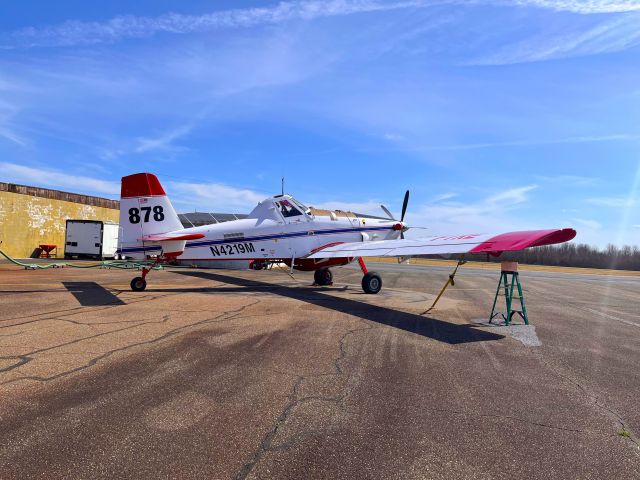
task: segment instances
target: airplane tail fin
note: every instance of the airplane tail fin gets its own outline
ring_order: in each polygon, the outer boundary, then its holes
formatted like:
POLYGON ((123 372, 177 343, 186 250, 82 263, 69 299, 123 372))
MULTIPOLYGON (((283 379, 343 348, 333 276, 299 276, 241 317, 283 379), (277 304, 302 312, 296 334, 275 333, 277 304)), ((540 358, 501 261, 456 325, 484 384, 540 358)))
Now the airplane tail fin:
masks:
POLYGON ((139 173, 123 177, 121 185, 120 212, 120 237, 119 242, 121 255, 137 259, 145 259, 148 255, 179 256, 184 250, 187 238, 178 231, 185 229, 157 177, 150 173, 139 173))

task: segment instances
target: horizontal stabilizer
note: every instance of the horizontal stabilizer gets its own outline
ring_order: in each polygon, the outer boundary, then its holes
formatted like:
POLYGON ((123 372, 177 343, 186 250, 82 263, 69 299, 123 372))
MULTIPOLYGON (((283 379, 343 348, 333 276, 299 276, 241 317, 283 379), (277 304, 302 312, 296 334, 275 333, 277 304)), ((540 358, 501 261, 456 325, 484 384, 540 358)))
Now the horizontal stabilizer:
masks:
POLYGON ((143 241, 153 242, 176 241, 180 241, 195 240, 204 238, 206 236, 203 234, 198 234, 194 233, 190 234, 182 234, 178 232, 175 234, 155 234, 143 236, 140 240, 143 241))

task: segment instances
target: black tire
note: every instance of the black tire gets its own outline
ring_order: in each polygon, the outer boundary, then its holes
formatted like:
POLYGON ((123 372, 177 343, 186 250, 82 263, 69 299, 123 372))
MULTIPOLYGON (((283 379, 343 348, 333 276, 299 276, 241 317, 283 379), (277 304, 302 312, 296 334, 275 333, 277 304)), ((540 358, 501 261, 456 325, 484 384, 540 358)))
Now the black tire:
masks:
POLYGON ((382 288, 382 279, 379 274, 374 272, 370 272, 365 274, 362 280, 362 287, 364 292, 368 294, 375 294, 379 293, 382 288))
POLYGON ((147 285, 146 280, 141 277, 136 277, 131 281, 130 285, 132 290, 135 291, 139 292, 140 291, 144 291, 147 285))
POLYGON ((324 267, 319 269, 314 272, 314 279, 316 284, 320 286, 327 286, 332 285, 333 281, 333 276, 331 271, 328 267, 324 267))

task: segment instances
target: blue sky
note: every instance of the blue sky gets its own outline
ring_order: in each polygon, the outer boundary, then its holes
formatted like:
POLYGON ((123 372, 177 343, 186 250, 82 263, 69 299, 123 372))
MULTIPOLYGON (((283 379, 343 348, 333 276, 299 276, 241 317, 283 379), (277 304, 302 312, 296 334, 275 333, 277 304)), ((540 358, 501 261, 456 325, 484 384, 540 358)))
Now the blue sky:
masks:
POLYGON ((262 197, 279 192, 281 175, 286 176, 287 190, 308 204, 380 214, 380 202, 398 211, 406 188, 412 189, 408 220, 439 234, 572 226, 579 230, 578 241, 595 244, 640 244, 640 0, 387 0, 310 0, 289 2, 203 1, 80 2, 5 2, 0 8, 0 181, 28 184, 117 198, 120 176, 141 171, 157 172, 179 211, 247 211, 262 197))

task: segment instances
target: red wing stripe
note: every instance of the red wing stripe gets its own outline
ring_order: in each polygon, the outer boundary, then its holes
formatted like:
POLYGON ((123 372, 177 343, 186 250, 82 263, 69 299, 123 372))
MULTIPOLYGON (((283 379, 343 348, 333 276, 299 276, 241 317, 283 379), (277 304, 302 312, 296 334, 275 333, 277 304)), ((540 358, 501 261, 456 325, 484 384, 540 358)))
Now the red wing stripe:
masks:
POLYGON ((180 241, 195 240, 204 238, 206 236, 203 234, 188 234, 172 236, 169 236, 161 234, 151 235, 145 236, 140 239, 143 241, 151 241, 155 242, 168 241, 180 241))
POLYGON ((313 254, 325 249, 338 245, 345 243, 346 242, 334 242, 316 248, 312 250, 311 249, 311 254, 313 254))
POLYGON ((563 229, 561 230, 553 230, 531 231, 506 233, 492 238, 472 249, 469 253, 483 253, 498 252, 520 250, 527 248, 557 244, 567 242, 574 239, 578 233, 572 229, 563 229))

